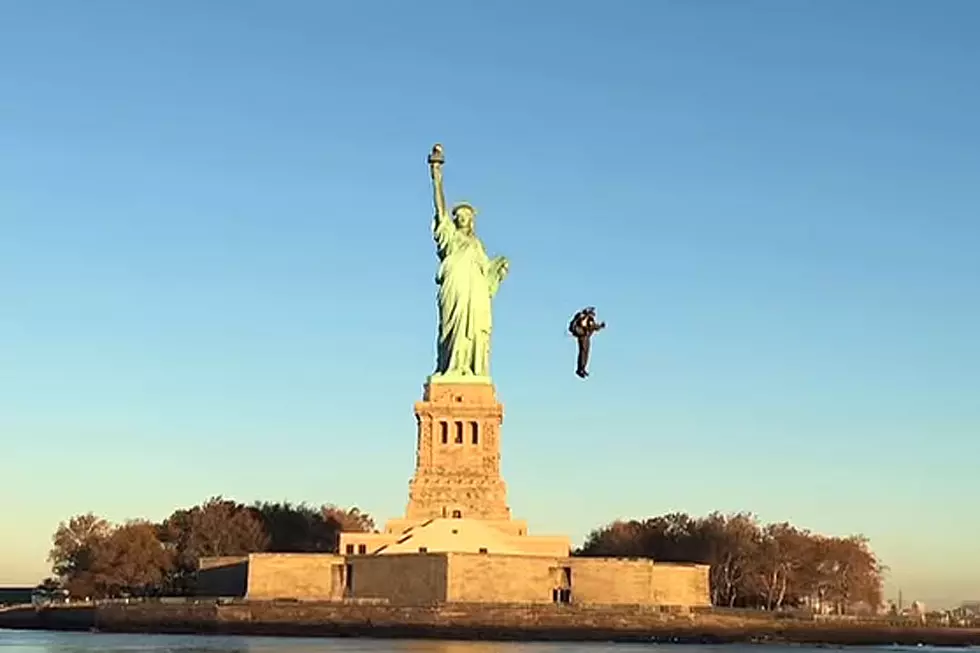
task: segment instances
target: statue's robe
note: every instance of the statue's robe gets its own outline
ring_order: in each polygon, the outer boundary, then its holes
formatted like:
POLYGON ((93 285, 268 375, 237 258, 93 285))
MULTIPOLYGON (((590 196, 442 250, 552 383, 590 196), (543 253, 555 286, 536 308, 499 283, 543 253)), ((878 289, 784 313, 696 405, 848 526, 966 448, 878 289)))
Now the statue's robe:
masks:
POLYGON ((440 260, 436 281, 438 285, 439 329, 437 375, 456 375, 489 376, 490 337, 492 328, 491 300, 502 280, 501 259, 490 260, 482 243, 474 233, 460 231, 449 216, 436 216, 433 231, 440 260))

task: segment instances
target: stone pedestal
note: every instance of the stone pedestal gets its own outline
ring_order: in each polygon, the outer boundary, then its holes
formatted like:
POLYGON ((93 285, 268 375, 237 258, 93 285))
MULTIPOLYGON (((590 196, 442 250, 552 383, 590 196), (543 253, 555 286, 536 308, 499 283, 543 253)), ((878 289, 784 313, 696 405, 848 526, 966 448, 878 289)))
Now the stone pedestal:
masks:
POLYGON ((503 416, 503 406, 496 399, 493 383, 457 383, 432 381, 425 386, 423 400, 415 404, 415 413, 418 424, 416 470, 409 487, 409 500, 406 512, 406 520, 424 520, 436 518, 455 518, 510 521, 510 511, 506 499, 506 486, 500 474, 500 432, 503 416))

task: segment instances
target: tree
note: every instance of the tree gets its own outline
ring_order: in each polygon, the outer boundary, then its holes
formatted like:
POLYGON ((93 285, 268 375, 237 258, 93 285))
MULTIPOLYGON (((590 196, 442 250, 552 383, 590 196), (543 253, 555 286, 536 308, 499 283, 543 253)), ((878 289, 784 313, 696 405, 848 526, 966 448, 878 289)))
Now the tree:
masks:
POLYGON ((704 561, 711 565, 710 571, 712 598, 714 605, 726 605, 730 607, 745 603, 748 599, 747 580, 754 561, 757 557, 761 536, 761 530, 756 518, 748 513, 725 515, 715 512, 700 520, 696 528, 705 552, 704 561))
POLYGON ((98 595, 116 597, 124 594, 141 596, 157 593, 172 569, 173 555, 158 538, 156 525, 143 521, 133 521, 115 528, 96 550, 93 562, 93 581, 98 595))
POLYGON ((752 570, 754 574, 754 589, 758 595, 762 606, 770 610, 780 610, 788 600, 797 603, 807 590, 804 573, 811 561, 812 553, 812 537, 808 532, 800 530, 787 522, 766 525, 762 531, 755 563, 752 570))
POLYGON ((321 508, 322 517, 330 536, 330 552, 337 552, 339 548, 339 537, 341 532, 375 532, 375 525, 373 519, 366 513, 361 512, 358 508, 354 507, 346 510, 327 504, 321 508))
POLYGON ((189 582, 196 573, 199 557, 244 555, 266 550, 269 539, 261 519, 255 511, 243 505, 218 496, 190 509, 175 511, 159 528, 160 538, 174 555, 174 566, 171 584, 173 591, 185 592, 189 591, 189 582))
POLYGON ((845 614, 858 610, 876 610, 882 602, 882 579, 884 568, 870 549, 868 539, 860 535, 845 537, 823 537, 816 543, 819 553, 816 569, 816 587, 820 603, 829 605, 834 613, 845 614))
POLYGON ((47 577, 38 584, 37 589, 43 592, 53 592, 63 589, 63 584, 60 579, 52 577, 47 577))
POLYGON ((587 537, 586 542, 575 554, 583 556, 604 557, 653 557, 651 551, 645 550, 643 539, 645 524, 635 520, 629 521, 616 520, 605 527, 593 530, 587 537))
POLYGON ((712 602, 716 605, 764 608, 774 610, 805 604, 830 605, 835 611, 846 612, 861 608, 877 608, 880 602, 883 567, 872 552, 866 539, 860 536, 837 538, 816 535, 785 522, 763 525, 750 513, 723 514, 715 512, 699 519, 683 513, 674 513, 642 520, 616 521, 591 532, 576 555, 599 556, 647 557, 666 562, 692 562, 710 565, 710 585, 712 602))
POLYGON ((269 537, 268 552, 336 552, 335 538, 335 528, 325 520, 322 510, 304 503, 293 505, 288 502, 276 503, 263 502, 254 504, 253 509, 262 521, 265 530, 269 537))
POLYGON ((339 532, 371 532, 375 531, 375 523, 372 517, 366 513, 361 512, 356 506, 345 510, 330 504, 326 504, 321 509, 322 516, 326 523, 335 525, 339 532))
MULTIPOLYGON (((91 514, 75 516, 66 523, 60 524, 53 538, 54 545, 49 556, 61 585, 75 596, 99 598, 117 596, 121 593, 143 594, 157 590, 171 567, 171 557, 157 537, 157 527, 147 522, 134 522, 115 527, 103 519, 91 514)), ((42 588, 51 589, 56 587, 55 579, 46 579, 42 588)))
POLYGON ((96 590, 94 574, 94 566, 97 553, 113 529, 107 521, 91 513, 74 516, 66 522, 60 523, 53 537, 53 545, 48 557, 54 572, 60 579, 66 588, 75 596, 92 596, 96 590))
POLYGON ((201 557, 236 556, 265 551, 286 552, 337 552, 341 531, 368 532, 374 530, 374 520, 356 507, 345 510, 329 504, 321 507, 285 502, 259 502, 251 507, 217 496, 198 506, 177 510, 159 525, 139 519, 116 527, 91 513, 77 516, 58 525, 49 557, 58 579, 47 584, 62 586, 75 596, 97 598, 122 595, 187 594, 191 590, 201 557))

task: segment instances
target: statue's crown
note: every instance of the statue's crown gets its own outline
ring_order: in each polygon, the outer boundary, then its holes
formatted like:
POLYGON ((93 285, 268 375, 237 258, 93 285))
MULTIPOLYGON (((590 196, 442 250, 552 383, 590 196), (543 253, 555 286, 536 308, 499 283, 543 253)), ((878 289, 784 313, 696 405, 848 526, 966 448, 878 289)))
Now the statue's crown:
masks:
POLYGON ((477 213, 476 209, 473 205, 468 202, 459 202, 453 205, 452 210, 452 214, 455 215, 459 210, 464 208, 470 210, 474 215, 477 213))

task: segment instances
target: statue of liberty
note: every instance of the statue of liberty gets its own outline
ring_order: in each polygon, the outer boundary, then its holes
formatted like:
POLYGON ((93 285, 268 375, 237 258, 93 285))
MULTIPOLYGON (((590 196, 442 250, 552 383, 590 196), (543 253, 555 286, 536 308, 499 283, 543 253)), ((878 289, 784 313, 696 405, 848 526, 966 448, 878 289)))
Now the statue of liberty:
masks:
POLYGON ((490 341, 492 328, 491 301, 509 270, 509 263, 504 256, 489 258, 483 244, 474 232, 476 209, 468 203, 458 203, 448 213, 444 194, 442 170, 444 159, 441 145, 436 144, 428 158, 433 185, 435 209, 433 233, 440 262, 437 274, 439 321, 436 370, 429 380, 452 382, 489 382, 490 341))

